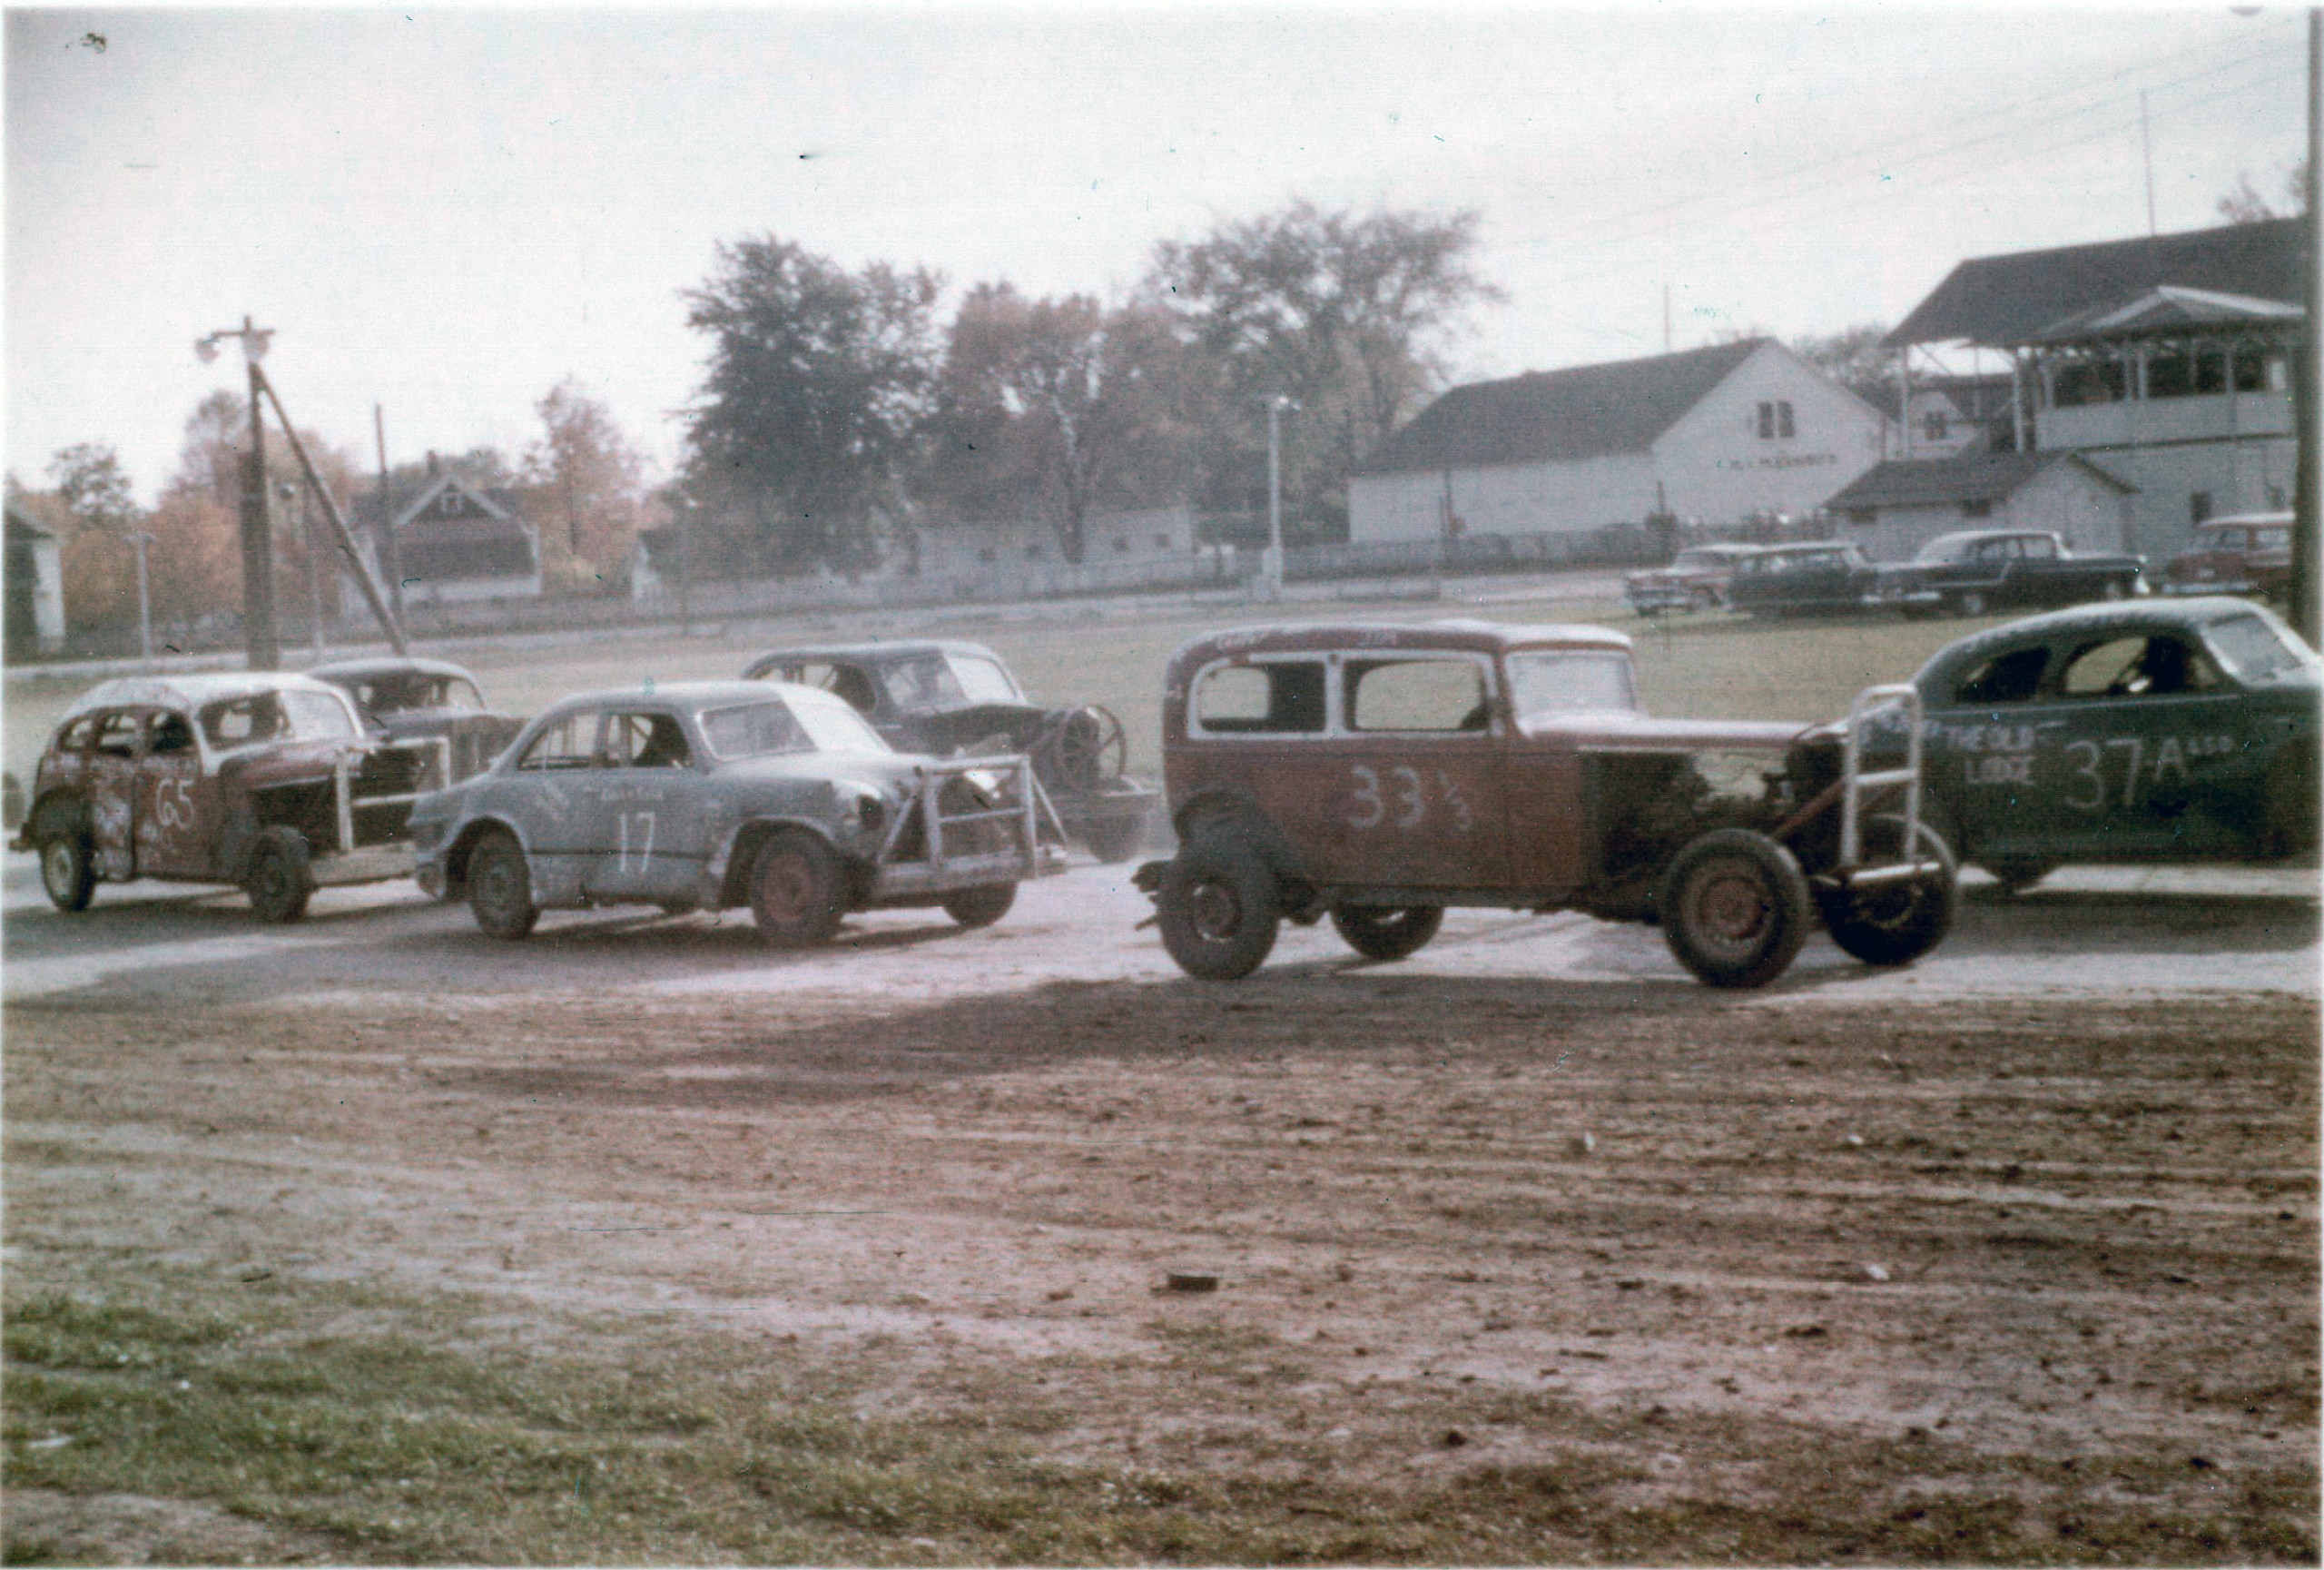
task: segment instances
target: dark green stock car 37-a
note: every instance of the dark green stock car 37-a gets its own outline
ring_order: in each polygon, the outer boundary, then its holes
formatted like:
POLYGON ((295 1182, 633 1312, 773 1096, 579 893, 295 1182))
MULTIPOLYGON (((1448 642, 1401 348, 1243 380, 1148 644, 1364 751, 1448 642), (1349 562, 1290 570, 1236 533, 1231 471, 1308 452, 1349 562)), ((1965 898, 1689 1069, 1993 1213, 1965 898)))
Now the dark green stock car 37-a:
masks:
POLYGON ((1929 660, 1913 679, 1925 708, 1924 815, 1965 864, 1983 867, 2012 890, 2029 887, 2060 864, 2314 859, 2318 847, 2319 660, 2274 614, 2245 599, 2211 597, 2087 606, 2019 620, 1954 643, 1929 660))
POLYGON ((1015 755, 949 761, 895 752, 849 705, 830 694, 783 682, 697 682, 608 690, 566 698, 534 719, 487 771, 419 801, 409 824, 420 885, 439 900, 468 899, 479 927, 495 937, 524 937, 543 910, 645 903, 672 913, 749 906, 766 942, 785 947, 830 938, 851 911, 938 906, 963 926, 985 926, 1007 913, 1020 879, 1063 868, 1064 848, 1034 789, 1029 761, 1015 755))

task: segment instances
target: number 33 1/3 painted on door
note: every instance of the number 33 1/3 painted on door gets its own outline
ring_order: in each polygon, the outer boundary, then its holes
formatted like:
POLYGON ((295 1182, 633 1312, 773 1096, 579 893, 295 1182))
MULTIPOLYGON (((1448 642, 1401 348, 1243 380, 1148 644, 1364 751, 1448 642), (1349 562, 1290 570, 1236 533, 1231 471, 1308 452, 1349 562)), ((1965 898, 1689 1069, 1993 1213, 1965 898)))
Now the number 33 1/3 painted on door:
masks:
POLYGON ((1353 807, 1345 821, 1359 831, 1387 825, 1403 831, 1420 828, 1435 810, 1457 834, 1471 832, 1474 815, 1459 785, 1443 770, 1425 771, 1405 765, 1381 770, 1360 764, 1350 767, 1353 807), (1426 773, 1434 773, 1433 803, 1426 773))

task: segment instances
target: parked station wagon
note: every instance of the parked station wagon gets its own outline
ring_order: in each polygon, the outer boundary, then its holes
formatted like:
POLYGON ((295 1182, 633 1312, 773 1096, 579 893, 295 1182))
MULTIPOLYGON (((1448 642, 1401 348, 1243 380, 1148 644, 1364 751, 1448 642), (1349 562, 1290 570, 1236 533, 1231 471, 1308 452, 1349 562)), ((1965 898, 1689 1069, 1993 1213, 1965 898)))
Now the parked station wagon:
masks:
POLYGON ((846 700, 899 750, 947 756, 1000 752, 1023 753, 1031 758, 1038 779, 1068 833, 1108 864, 1128 859, 1149 837, 1157 793, 1126 774, 1128 742, 1119 720, 1102 706, 1049 706, 1030 700, 997 652, 974 642, 933 639, 786 647, 762 653, 746 667, 745 679, 785 679, 829 690, 846 700))
POLYGON ((338 688, 303 676, 256 672, 116 679, 98 685, 70 707, 37 767, 31 806, 15 847, 39 853, 45 891, 60 911, 84 911, 98 883, 152 879, 241 885, 263 922, 288 923, 302 915, 315 887, 408 877, 413 870, 405 824, 417 792, 445 778, 441 742, 390 743, 369 738, 349 698, 338 688))
POLYGON ((538 716, 486 772, 419 801, 410 817, 420 884, 432 897, 468 900, 478 926, 494 937, 524 937, 543 910, 645 903, 677 913, 748 906, 767 943, 786 947, 828 939, 850 911, 937 905, 963 926, 986 926, 1011 908, 1019 880, 1063 867, 1061 836, 1042 823, 1029 761, 1019 755, 947 761, 895 753, 850 705, 827 693, 792 684, 727 680, 604 691, 566 698, 538 716))
POLYGON ((2173 555, 2165 565, 2162 589, 2171 595, 2236 594, 2288 601, 2292 554, 2292 514, 2281 511, 2217 518, 2195 526, 2190 547, 2173 555))
POLYGON ((1764 547, 1737 559, 1726 593, 1728 604, 1734 609, 1763 617, 1845 613, 1864 609, 1880 572, 1852 542, 1825 541, 1764 547))
POLYGON ((1883 568, 1871 597, 1874 604, 1896 607, 1907 616, 1945 614, 1975 617, 1992 612, 2062 607, 2099 600, 2120 600, 2146 593, 2143 558, 2132 555, 2082 555, 2055 532, 2027 529, 1961 530, 1938 536, 1922 545, 1910 562, 1883 568))
POLYGON ((1609 919, 1659 922, 1679 962, 1714 986, 1759 986, 1782 973, 1819 917, 1844 950, 1873 964, 1906 964, 1941 940, 1953 915, 1954 874, 1946 847, 1917 823, 1917 755, 1876 774, 1856 766, 1868 706, 1916 704, 1909 688, 1876 688, 1843 726, 1655 720, 1640 712, 1629 638, 1603 628, 1451 623, 1266 627, 1211 635, 1180 647, 1168 666, 1163 702, 1166 792, 1181 844, 1177 856, 1138 869, 1171 955, 1194 976, 1234 980, 1263 963, 1283 920, 1309 923, 1326 916, 1361 955, 1401 959, 1430 941, 1450 905, 1582 911, 1609 919))
POLYGON ((2312 860, 2318 848, 2319 661, 2279 618, 2250 600, 2213 597, 2086 607, 2020 620, 1955 643, 1931 658, 1915 677, 1925 714, 1925 815, 1965 862, 1983 866, 2012 889, 2028 887, 2063 863, 2312 860))

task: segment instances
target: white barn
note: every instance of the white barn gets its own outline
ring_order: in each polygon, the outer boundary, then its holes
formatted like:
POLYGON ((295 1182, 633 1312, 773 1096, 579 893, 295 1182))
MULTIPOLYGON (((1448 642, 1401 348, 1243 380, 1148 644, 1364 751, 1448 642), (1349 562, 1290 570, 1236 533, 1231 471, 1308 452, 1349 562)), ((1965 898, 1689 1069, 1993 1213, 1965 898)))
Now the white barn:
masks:
POLYGON ((1351 481, 1349 538, 1358 544, 1482 534, 1580 533, 1669 512, 1695 528, 1718 528, 1759 515, 1807 515, 1882 459, 1891 423, 1881 411, 1774 340, 1761 338, 1647 359, 1535 373, 1451 390, 1389 439, 1351 481))

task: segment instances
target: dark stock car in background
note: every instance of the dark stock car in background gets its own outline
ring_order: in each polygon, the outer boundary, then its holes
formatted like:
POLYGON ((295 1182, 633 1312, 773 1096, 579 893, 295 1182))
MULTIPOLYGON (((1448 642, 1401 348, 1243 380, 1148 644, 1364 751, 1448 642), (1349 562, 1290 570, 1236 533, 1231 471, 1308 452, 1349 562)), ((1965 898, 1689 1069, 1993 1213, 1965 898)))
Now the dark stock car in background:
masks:
POLYGON ((1153 788, 1126 775, 1128 743, 1121 723, 1099 705, 1052 707, 1029 700, 999 655, 984 646, 953 639, 801 646, 763 652, 746 667, 744 679, 785 679, 832 692, 848 701, 897 749, 946 756, 1006 752, 1025 754, 1066 831, 1108 864, 1127 859, 1149 837, 1157 798, 1153 788))
POLYGON ((1913 678, 1925 715, 1923 814, 1964 863, 1982 866, 2011 889, 2028 887, 2061 864, 2313 859, 2318 846, 2319 662, 2290 628, 2264 607, 2234 597, 2157 598, 2081 607, 2019 620, 1956 642, 1933 657, 1913 678))
POLYGON ((1728 588, 1738 563, 1759 548, 1748 545, 1707 544, 1682 548, 1668 566, 1630 573, 1624 579, 1625 597, 1633 611, 1640 616, 1654 616, 1669 611, 1689 611, 1722 608, 1728 604, 1728 588))
POLYGON ((481 771, 515 736, 524 724, 520 717, 489 710, 473 675, 457 664, 419 657, 382 657, 334 662, 313 667, 307 674, 349 693, 363 720, 375 733, 395 742, 443 737, 448 741, 452 779, 460 779, 481 771))
POLYGON ((2146 593, 2142 558, 2130 555, 2081 556, 2055 532, 2023 529, 1984 529, 1951 532, 1925 542, 1909 563, 1882 568, 1869 598, 1876 607, 1892 607, 1908 615, 1945 614, 1974 617, 2002 611, 2063 607, 2100 600, 2121 600, 2146 593))
POLYGON ((15 847, 38 853, 45 891, 59 910, 84 911, 98 883, 150 879, 240 885, 261 921, 284 923, 302 915, 315 887, 403 878, 413 870, 405 824, 417 792, 442 782, 444 743, 393 743, 368 736, 348 696, 337 687, 300 676, 254 673, 113 679, 92 689, 69 708, 37 766, 29 811, 15 847))
MULTIPOLYGON (((1179 647, 1168 666, 1163 700, 1165 783, 1180 849, 1137 870, 1173 959, 1198 978, 1235 980, 1262 964, 1283 921, 1330 920, 1353 948, 1375 961, 1404 958, 1431 940, 1449 905, 1581 911, 1609 919, 1659 922, 1679 961, 1710 985, 1756 987, 1781 974, 1819 918, 1843 950, 1872 964, 1906 964, 1942 940, 1953 916, 1954 867, 1945 848, 1913 822, 1915 757, 1875 774, 1856 767, 1858 714, 1838 726, 1649 719, 1638 706, 1629 638, 1600 627, 1456 623, 1275 626, 1204 636, 1179 647)), ((1881 688, 1880 702, 1915 706, 1909 688, 1881 688)))
POLYGON ((1727 603, 1733 609, 1764 617, 1855 612, 1863 609, 1881 574, 1856 545, 1842 540, 1762 547, 1738 559, 1727 590, 1727 603))
POLYGON ((434 898, 468 900, 479 928, 498 938, 526 936, 542 910, 645 903, 673 913, 748 906, 767 943, 786 947, 828 939, 848 913, 875 908, 940 907, 964 927, 995 923, 1012 906, 1019 880, 1062 868, 1063 847, 1044 834, 1029 763, 1019 755, 947 761, 895 753, 848 704, 827 693, 791 684, 725 680, 581 694, 551 706, 483 773, 421 799, 410 815, 419 884, 434 898))

